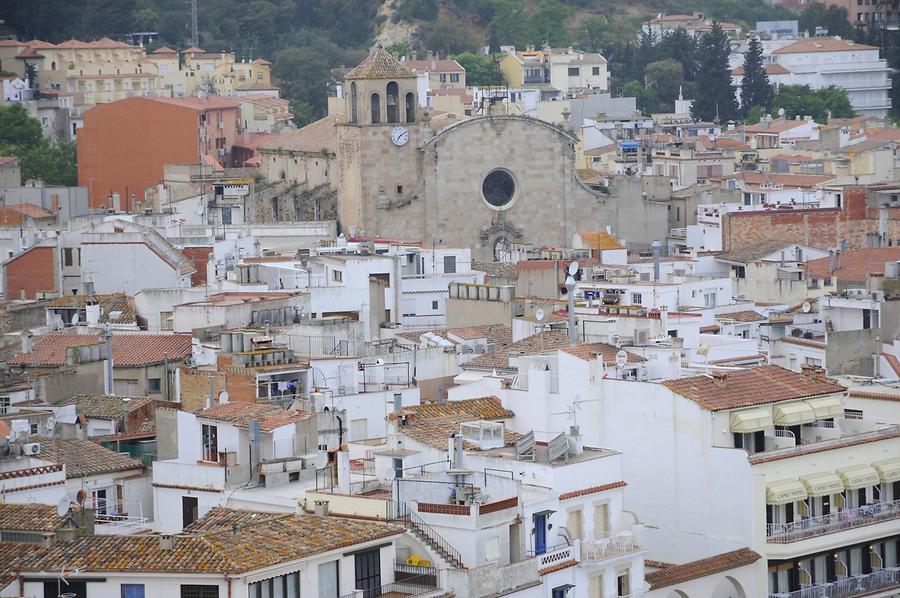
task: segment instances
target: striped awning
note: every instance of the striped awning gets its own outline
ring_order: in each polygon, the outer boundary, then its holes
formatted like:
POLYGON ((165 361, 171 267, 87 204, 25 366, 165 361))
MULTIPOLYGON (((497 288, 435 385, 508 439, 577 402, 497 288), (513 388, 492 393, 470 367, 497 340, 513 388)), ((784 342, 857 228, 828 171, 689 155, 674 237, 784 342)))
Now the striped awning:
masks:
POLYGON ((814 408, 804 401, 795 401, 793 402, 777 404, 774 408, 774 423, 778 425, 789 426, 799 425, 804 423, 808 423, 816 420, 814 408))
POLYGON ((846 489, 852 490, 865 487, 877 485, 881 482, 878 472, 870 465, 866 464, 861 464, 838 469, 837 473, 842 480, 846 489))
POLYGON ((816 419, 819 420, 844 417, 844 411, 842 399, 838 396, 832 396, 828 397, 824 397, 808 399, 803 401, 813 408, 816 419))
POLYGON ((801 475, 800 480, 806 489, 809 496, 820 496, 836 494, 844 491, 844 485, 840 477, 832 472, 821 472, 802 476, 801 475))
POLYGON ((760 408, 753 408, 734 411, 730 412, 730 428, 731 432, 740 433, 751 433, 775 426, 774 425, 771 413, 768 409, 760 408))
POLYGON ((767 504, 779 505, 806 499, 808 496, 806 489, 802 483, 796 479, 784 479, 767 483, 766 488, 766 500, 767 504))
MULTIPOLYGON (((872 463, 873 468, 877 471, 882 482, 892 482, 900 480, 900 458, 894 458, 892 459, 880 460, 872 463)), ((900 497, 893 497, 896 499, 900 497)))

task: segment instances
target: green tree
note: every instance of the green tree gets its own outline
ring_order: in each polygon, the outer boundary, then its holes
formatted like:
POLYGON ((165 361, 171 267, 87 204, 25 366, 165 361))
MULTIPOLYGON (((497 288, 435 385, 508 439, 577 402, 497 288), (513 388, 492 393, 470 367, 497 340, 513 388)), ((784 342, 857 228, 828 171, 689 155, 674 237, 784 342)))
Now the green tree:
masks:
POLYGON ((647 88, 653 90, 656 95, 664 104, 674 106, 674 101, 677 99, 679 91, 683 83, 682 66, 677 60, 671 59, 665 59, 648 64, 645 69, 645 83, 647 88))
POLYGON ((584 20, 579 29, 578 34, 578 40, 588 51, 598 52, 602 51, 604 43, 607 37, 611 27, 608 21, 600 17, 593 16, 584 20))
POLYGON ((5 107, 0 105, 0 155, 12 155, 18 158, 23 180, 36 179, 43 180, 46 184, 70 186, 77 184, 75 145, 69 142, 53 143, 43 138, 40 123, 29 115, 21 104, 14 103, 5 107))
POLYGON ((569 32, 564 22, 569 15, 570 9, 558 0, 541 0, 535 13, 529 20, 530 41, 536 45, 546 43, 554 47, 566 45, 570 42, 569 32))
POLYGON ((746 113, 745 120, 745 124, 749 125, 753 125, 759 123, 766 112, 761 107, 757 106, 752 106, 746 113))
POLYGON ((22 104, 18 103, 12 103, 5 107, 0 104, 0 146, 32 147, 38 145, 42 138, 42 132, 40 124, 37 120, 30 117, 22 104))
POLYGON ((658 47, 659 59, 675 59, 682 65, 682 77, 686 80, 690 81, 695 79, 697 71, 697 42, 685 29, 680 27, 673 31, 668 31, 663 35, 658 47))
POLYGON ((136 10, 133 14, 132 19, 132 28, 136 31, 157 31, 160 24, 160 18, 158 14, 153 8, 147 7, 136 10))
POLYGON ((762 46, 757 38, 752 38, 744 55, 744 61, 743 68, 744 72, 740 90, 741 96, 741 107, 745 116, 751 108, 758 107, 770 111, 774 97, 773 89, 764 67, 762 50, 762 46))
POLYGON ((799 29, 811 36, 816 36, 818 26, 826 29, 829 35, 838 35, 848 38, 854 36, 854 29, 849 20, 848 10, 844 7, 816 2, 812 2, 799 14, 799 29))
POLYGON ((437 20, 424 26, 421 31, 420 39, 424 47, 443 54, 450 54, 477 51, 480 45, 480 40, 475 34, 470 23, 452 14, 444 13, 437 20))
POLYGON ((808 85, 783 85, 778 90, 773 103, 773 109, 778 110, 783 109, 785 117, 789 119, 808 116, 812 117, 816 122, 825 123, 830 112, 833 118, 849 118, 856 115, 852 108, 846 90, 833 86, 813 91, 808 85))
POLYGON ((478 54, 468 52, 454 55, 453 58, 466 70, 466 81, 467 85, 478 86, 492 86, 499 85, 502 81, 502 76, 495 62, 493 56, 485 56, 478 54))
POLYGON ((739 117, 738 106, 732 82, 728 59, 730 52, 730 42, 718 22, 714 22, 712 30, 701 37, 698 47, 699 63, 698 67, 697 86, 700 92, 693 102, 691 110, 692 117, 697 120, 724 122, 739 117))
POLYGON ((659 99, 654 90, 648 89, 638 81, 633 80, 626 83, 622 88, 621 93, 622 97, 635 97, 638 110, 644 114, 648 115, 659 112, 659 99))

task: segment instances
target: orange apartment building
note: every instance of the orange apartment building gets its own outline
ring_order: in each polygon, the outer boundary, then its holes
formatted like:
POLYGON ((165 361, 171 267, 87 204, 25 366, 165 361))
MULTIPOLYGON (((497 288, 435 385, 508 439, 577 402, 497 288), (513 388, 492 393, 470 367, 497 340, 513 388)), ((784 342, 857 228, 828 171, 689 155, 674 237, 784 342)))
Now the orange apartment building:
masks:
POLYGON ((222 166, 230 165, 231 149, 241 131, 239 100, 218 97, 184 98, 157 98, 133 97, 94 107, 85 113, 84 124, 77 137, 78 178, 80 186, 88 187, 90 208, 104 207, 128 212, 135 211, 143 202, 145 189, 161 180, 165 164, 180 163, 194 164, 204 162, 222 166))

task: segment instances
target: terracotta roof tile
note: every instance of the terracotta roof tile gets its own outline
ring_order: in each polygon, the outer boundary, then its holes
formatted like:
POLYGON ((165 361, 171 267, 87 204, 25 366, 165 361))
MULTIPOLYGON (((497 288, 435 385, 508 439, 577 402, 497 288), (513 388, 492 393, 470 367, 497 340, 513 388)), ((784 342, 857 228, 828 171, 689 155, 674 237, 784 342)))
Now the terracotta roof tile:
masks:
POLYGON ((574 559, 569 559, 571 560, 562 561, 549 566, 538 571, 540 576, 546 575, 572 567, 576 566, 579 563, 574 559))
POLYGON ((53 300, 48 304, 48 308, 83 309, 89 301, 99 302, 101 309, 99 323, 124 324, 137 324, 133 299, 121 293, 100 295, 65 295, 53 300), (112 317, 113 312, 118 312, 112 317))
POLYGON ((440 71, 449 72, 465 72, 465 70, 456 60, 450 59, 441 59, 429 60, 409 60, 401 61, 401 64, 413 71, 419 71, 436 72, 440 71))
POLYGON ((669 566, 646 574, 645 580, 653 590, 677 584, 752 564, 761 558, 759 554, 747 548, 742 548, 737 550, 682 564, 669 566))
POLYGON ((134 411, 152 401, 149 397, 130 397, 114 395, 93 395, 79 394, 57 403, 58 406, 75 405, 77 415, 94 418, 107 419, 116 419, 122 417, 123 413, 134 411))
POLYGON ((745 264, 759 260, 768 255, 783 249, 791 245, 791 243, 773 239, 755 243, 745 244, 725 252, 719 253, 715 259, 745 264))
POLYGON ((298 517, 291 514, 271 518, 265 515, 261 521, 239 525, 236 531, 231 529, 174 535, 172 549, 161 549, 159 535, 99 535, 82 537, 73 542, 35 553, 23 558, 17 570, 27 572, 57 572, 63 567, 69 570, 77 568, 87 573, 118 572, 194 573, 238 574, 269 567, 337 549, 403 534, 405 529, 396 526, 341 518, 308 516, 298 517))
MULTIPOLYGON (((191 335, 157 335, 123 334, 112 336, 114 366, 120 367, 133 367, 160 363, 166 360, 175 361, 189 357, 192 352, 191 335)), ((54 333, 35 337, 34 342, 34 351, 30 353, 20 353, 7 362, 13 365, 50 366, 67 366, 67 349, 75 347, 100 344, 102 341, 98 335, 58 334, 54 333)))
POLYGON ((499 347, 506 346, 512 343, 512 332, 510 327, 504 324, 491 324, 466 327, 399 333, 396 336, 418 343, 423 335, 429 333, 453 342, 452 337, 468 340, 472 340, 484 338, 490 343, 494 343, 499 347))
MULTIPOLYGON (((572 355, 586 361, 592 361, 601 355, 604 363, 615 363, 616 356, 620 349, 616 346, 604 343, 582 343, 571 347, 567 346, 561 349, 564 352, 572 355)), ((626 351, 627 359, 627 363, 638 363, 647 361, 647 359, 636 354, 626 351)))
POLYGON ((66 439, 33 437, 33 441, 41 444, 40 458, 51 462, 65 465, 67 479, 136 469, 143 470, 142 462, 127 457, 93 442, 74 438, 66 439))
POLYGON ((270 432, 277 428, 315 417, 316 414, 294 410, 286 410, 278 406, 253 403, 234 402, 218 405, 196 412, 197 417, 229 423, 239 428, 248 429, 252 420, 260 421, 260 427, 263 432, 270 432))
POLYGON ((832 180, 836 177, 829 175, 815 175, 759 172, 743 171, 738 178, 748 185, 761 185, 765 184, 774 185, 780 185, 786 188, 812 188, 832 180))
POLYGON ((243 526, 281 518, 283 514, 240 509, 233 509, 215 506, 201 518, 184 528, 183 532, 204 532, 224 530, 233 530, 234 525, 243 526))
POLYGON ((32 503, 28 504, 0 503, 0 531, 49 532, 53 532, 63 525, 65 518, 58 515, 56 506, 32 503))
POLYGON ((483 272, 492 277, 499 278, 516 279, 519 273, 513 264, 498 262, 473 262, 471 265, 472 270, 483 272))
POLYGON ((437 418, 461 415, 468 415, 470 421, 474 419, 481 420, 496 420, 512 418, 515 414, 510 410, 503 407, 500 399, 495 396, 484 397, 439 403, 424 403, 406 408, 403 410, 414 412, 418 418, 437 418))
POLYGON ((896 401, 900 402, 900 394, 896 394, 876 392, 854 389, 849 390, 849 397, 854 398, 859 398, 877 400, 896 401))
POLYGON ((565 500, 597 493, 614 489, 625 487, 628 484, 624 481, 619 481, 605 484, 568 492, 559 495, 558 500, 565 500))
POLYGON ((711 376, 704 375, 665 381, 664 385, 674 392, 695 402, 705 409, 712 411, 718 411, 837 393, 843 392, 845 388, 827 379, 818 379, 777 366, 768 365, 751 367, 745 369, 718 373, 711 376))
POLYGON ((753 310, 741 310, 743 311, 730 312, 718 314, 715 317, 716 320, 732 320, 738 322, 754 322, 767 320, 767 318, 761 314, 753 310))
POLYGON ((340 117, 327 116, 304 127, 278 134, 258 146, 261 151, 268 150, 276 151, 281 150, 312 153, 320 153, 324 151, 335 154, 338 148, 336 125, 340 122, 340 117))
POLYGON ((384 79, 417 78, 416 74, 393 57, 392 55, 382 48, 378 47, 373 50, 359 65, 352 69, 344 75, 344 80, 357 79, 384 79))
POLYGON ((617 239, 609 233, 605 231, 585 231, 577 233, 581 238, 591 249, 602 250, 624 249, 617 239))
POLYGON ((878 50, 878 48, 873 46, 857 43, 851 40, 842 39, 830 37, 815 37, 800 40, 782 47, 773 51, 772 54, 778 55, 783 54, 801 53, 822 52, 845 52, 861 50, 878 50))
MULTIPOLYGON (((892 247, 866 248, 843 252, 840 257, 840 267, 833 274, 840 282, 866 282, 871 275, 883 275, 885 263, 900 260, 900 246, 892 247)), ((830 278, 832 274, 830 270, 830 257, 824 257, 806 262, 807 272, 810 278, 823 279, 830 278)))
MULTIPOLYGON (((417 418, 399 428, 399 431, 423 444, 438 449, 447 450, 449 435, 460 433, 460 424, 472 422, 478 419, 469 414, 456 414, 443 417, 417 418)), ((522 436, 504 427, 504 446, 511 446, 522 436)), ((478 450, 478 447, 464 440, 464 449, 469 450, 478 450)))

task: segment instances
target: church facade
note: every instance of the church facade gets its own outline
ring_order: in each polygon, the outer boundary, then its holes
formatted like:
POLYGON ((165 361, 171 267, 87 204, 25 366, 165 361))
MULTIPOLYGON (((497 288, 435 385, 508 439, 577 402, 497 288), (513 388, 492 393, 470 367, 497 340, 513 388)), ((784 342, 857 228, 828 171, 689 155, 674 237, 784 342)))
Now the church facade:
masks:
POLYGON ((416 75, 382 49, 375 49, 360 65, 346 73, 342 89, 346 113, 336 125, 338 216, 341 230, 361 235, 423 241, 429 246, 472 247, 474 259, 493 259, 507 244, 531 242, 537 245, 568 246, 577 230, 594 230, 608 223, 607 197, 580 182, 575 167, 575 137, 557 126, 531 118, 515 116, 492 116, 458 119, 450 124, 440 116, 433 118, 420 108, 416 75))

